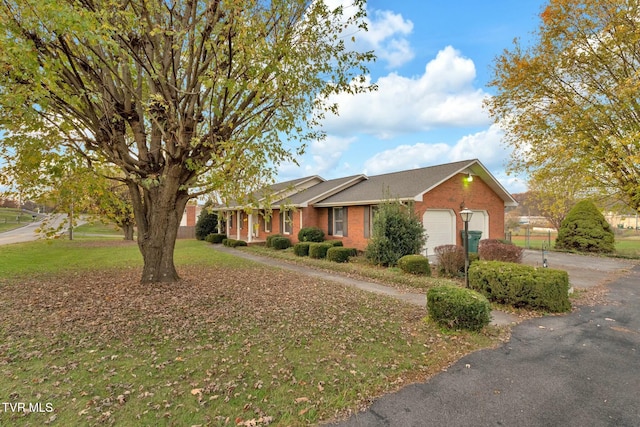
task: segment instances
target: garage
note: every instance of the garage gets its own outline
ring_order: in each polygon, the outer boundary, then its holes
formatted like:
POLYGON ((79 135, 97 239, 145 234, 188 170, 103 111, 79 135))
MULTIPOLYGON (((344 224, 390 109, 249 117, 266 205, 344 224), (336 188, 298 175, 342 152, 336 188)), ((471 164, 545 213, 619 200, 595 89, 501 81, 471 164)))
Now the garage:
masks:
POLYGON ((434 248, 441 245, 450 244, 456 244, 455 233, 455 213, 451 210, 441 209, 443 210, 429 209, 423 214, 423 225, 428 236, 426 245, 427 249, 427 255, 435 255, 434 248))

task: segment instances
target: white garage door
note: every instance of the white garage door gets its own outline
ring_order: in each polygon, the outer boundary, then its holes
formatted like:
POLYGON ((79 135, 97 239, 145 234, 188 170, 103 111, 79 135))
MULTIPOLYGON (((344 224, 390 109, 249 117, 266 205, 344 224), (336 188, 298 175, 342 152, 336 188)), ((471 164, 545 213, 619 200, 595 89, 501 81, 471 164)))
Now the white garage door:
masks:
POLYGON ((474 210, 473 215, 469 224, 469 230, 476 230, 482 232, 481 238, 482 240, 490 238, 489 233, 489 219, 488 215, 486 211, 474 210))
POLYGON ((455 213, 451 210, 427 210, 423 216, 423 225, 428 236, 426 245, 427 247, 427 255, 434 255, 434 248, 441 245, 456 243, 455 234, 455 213))

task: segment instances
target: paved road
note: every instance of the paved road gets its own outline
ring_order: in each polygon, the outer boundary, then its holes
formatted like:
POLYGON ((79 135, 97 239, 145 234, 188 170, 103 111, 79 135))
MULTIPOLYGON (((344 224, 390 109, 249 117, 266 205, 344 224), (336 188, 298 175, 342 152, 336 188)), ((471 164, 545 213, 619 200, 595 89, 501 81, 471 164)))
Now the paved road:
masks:
MULTIPOLYGON (((40 239, 43 236, 36 230, 43 225, 43 221, 36 221, 16 229, 0 233, 0 245, 28 242, 40 239)), ((56 228, 66 219, 66 215, 56 214, 48 217, 47 222, 47 227, 56 228)), ((58 234, 64 234, 68 227, 64 227, 58 234)), ((78 222, 82 223, 83 221, 78 222)))
POLYGON ((513 328, 511 340, 498 349, 477 352, 463 358, 448 369, 425 383, 410 385, 393 394, 380 397, 369 409, 335 425, 342 427, 381 427, 440 426, 455 427, 478 426, 514 426, 521 427, 556 426, 578 427, 608 426, 623 427, 640 426, 640 265, 608 284, 610 290, 607 305, 581 308, 568 315, 549 316, 526 321, 513 328))

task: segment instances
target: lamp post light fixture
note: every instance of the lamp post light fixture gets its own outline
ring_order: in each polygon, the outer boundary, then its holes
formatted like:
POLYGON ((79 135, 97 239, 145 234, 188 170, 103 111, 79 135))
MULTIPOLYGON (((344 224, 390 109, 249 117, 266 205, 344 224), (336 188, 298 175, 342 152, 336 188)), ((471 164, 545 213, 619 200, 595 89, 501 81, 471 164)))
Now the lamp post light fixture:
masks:
POLYGON ((464 236, 463 243, 464 241, 465 263, 465 287, 469 289, 469 279, 468 275, 469 263, 469 248, 468 229, 468 225, 472 217, 473 213, 470 209, 464 208, 460 213, 461 218, 464 223, 464 236))

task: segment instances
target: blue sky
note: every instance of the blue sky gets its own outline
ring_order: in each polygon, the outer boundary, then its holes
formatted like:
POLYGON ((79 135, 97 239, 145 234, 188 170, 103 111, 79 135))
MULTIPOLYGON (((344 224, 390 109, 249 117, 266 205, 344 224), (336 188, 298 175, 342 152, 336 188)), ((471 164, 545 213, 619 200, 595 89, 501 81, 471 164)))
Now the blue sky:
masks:
MULTIPOLYGON (((286 164, 280 168, 279 181, 316 174, 328 179, 362 173, 373 175, 473 158, 478 158, 510 192, 526 191, 525 177, 506 176, 505 167, 511 151, 501 143, 501 130, 495 126, 482 106, 483 99, 494 91, 486 86, 492 75, 491 68, 493 61, 503 50, 512 48, 514 37, 524 42, 531 41, 539 23, 539 15, 546 2, 542 0, 369 0, 367 5, 369 32, 357 35, 360 46, 375 50, 378 59, 370 68, 370 79, 380 87, 376 93, 353 96, 346 95, 335 98, 340 106, 340 116, 328 118, 324 124, 327 140, 310 144, 305 155, 298 159, 300 165, 286 164)), ((324 0, 329 4, 348 4, 350 0, 324 0)))

